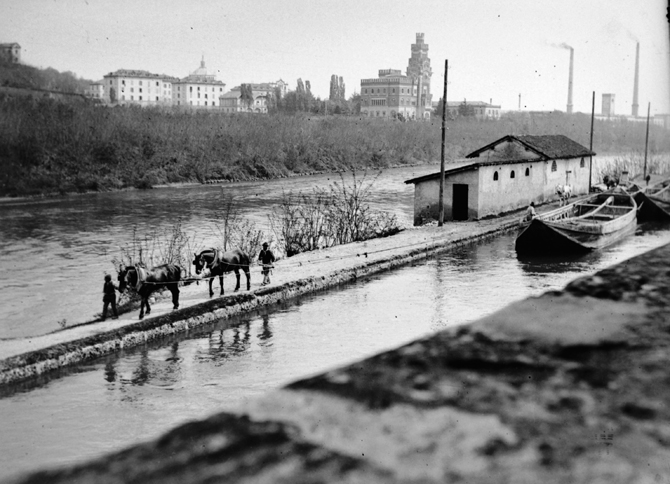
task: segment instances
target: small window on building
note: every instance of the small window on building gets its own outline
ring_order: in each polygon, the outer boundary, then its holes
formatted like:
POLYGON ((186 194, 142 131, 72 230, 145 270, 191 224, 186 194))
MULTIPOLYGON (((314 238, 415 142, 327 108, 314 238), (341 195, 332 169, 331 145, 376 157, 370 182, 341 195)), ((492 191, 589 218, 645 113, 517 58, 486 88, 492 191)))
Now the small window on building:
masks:
POLYGON ((139 96, 139 100, 141 101, 142 100, 142 96, 139 96))
POLYGON ((156 101, 159 101, 159 97, 157 95, 156 97, 156 101))
POLYGON ((551 171, 553 172, 557 171, 557 167, 556 162, 554 159, 552 162, 551 171))
POLYGON ((156 82, 156 86, 160 86, 160 84, 157 80, 156 82))
POLYGON ((495 171, 493 176, 493 180, 496 181, 498 181, 499 176, 497 171, 495 171))
POLYGON ((529 176, 530 172, 529 168, 527 167, 525 170, 525 176, 529 176))
POLYGON ((510 178, 512 179, 515 178, 515 172, 513 169, 510 174, 510 178))
POLYGON ((585 167, 585 160, 582 156, 580 163, 580 167, 583 168, 585 167))

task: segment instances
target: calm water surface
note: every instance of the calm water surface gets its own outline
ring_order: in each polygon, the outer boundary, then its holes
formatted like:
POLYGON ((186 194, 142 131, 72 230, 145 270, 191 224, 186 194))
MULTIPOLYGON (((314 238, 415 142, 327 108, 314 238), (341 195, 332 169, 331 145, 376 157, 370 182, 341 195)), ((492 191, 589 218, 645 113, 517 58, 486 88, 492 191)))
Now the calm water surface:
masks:
POLYGON ((179 424, 242 405, 245 401, 295 380, 356 361, 445 328, 473 321, 506 305, 510 302, 562 287, 571 280, 670 242, 670 229, 649 227, 617 245, 575 260, 518 260, 513 249, 513 235, 504 235, 484 244, 458 249, 418 264, 400 268, 332 290, 307 297, 268 312, 259 312, 219 323, 175 338, 125 352, 16 387, 5 388, 0 395, 0 478, 26 471, 90 459, 157 436, 179 424))
MULTIPOLYGON (((234 197, 243 215, 256 223, 259 229, 270 235, 267 216, 278 203, 285 191, 310 191, 315 187, 325 187, 340 179, 339 175, 329 174, 261 182, 233 183, 220 186, 210 185, 81 195, 41 201, 0 203, 0 338, 14 338, 43 334, 59 329, 58 322, 64 320, 69 324, 86 321, 101 311, 101 290, 104 275, 115 270, 111 260, 120 255, 120 248, 132 241, 134 228, 140 234, 163 232, 178 220, 182 221, 185 232, 196 237, 201 248, 218 245, 215 225, 220 222, 222 210, 222 193, 234 197)), ((371 198, 373 207, 394 212, 405 224, 410 225, 413 211, 413 185, 403 184, 404 180, 439 170, 439 165, 385 170, 374 183, 371 198)), ((367 184, 377 173, 369 173, 365 179, 367 184)), ((345 181, 351 184, 352 174, 344 174, 345 181)), ((357 177, 360 182, 364 174, 359 173, 357 177)))

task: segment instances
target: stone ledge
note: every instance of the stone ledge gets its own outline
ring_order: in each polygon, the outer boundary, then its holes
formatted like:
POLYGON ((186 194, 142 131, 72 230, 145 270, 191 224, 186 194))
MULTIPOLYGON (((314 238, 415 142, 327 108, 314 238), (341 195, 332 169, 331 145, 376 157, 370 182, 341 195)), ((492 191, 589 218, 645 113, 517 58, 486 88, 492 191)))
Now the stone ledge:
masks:
MULTIPOLYGON (((384 254, 373 259, 362 258, 361 247, 354 245, 333 247, 337 252, 346 252, 350 256, 359 256, 348 260, 345 268, 333 270, 319 277, 311 276, 257 289, 252 292, 238 293, 209 300, 176 310, 160 316, 148 317, 140 321, 129 321, 111 331, 99 331, 93 335, 74 339, 35 350, 26 352, 0 360, 0 386, 36 377, 45 373, 117 352, 121 349, 140 345, 150 341, 192 329, 212 322, 300 296, 319 291, 432 256, 459 246, 475 243, 517 226, 517 216, 509 219, 502 219, 489 227, 478 228, 463 235, 453 237, 444 233, 435 240, 426 241, 411 247, 383 249, 384 254)), ((328 259, 327 251, 319 251, 321 258, 328 259)))
POLYGON ((235 414, 221 413, 206 420, 181 426, 155 441, 70 469, 41 472, 13 481, 17 483, 208 482, 249 483, 432 483, 455 482, 591 483, 670 482, 670 387, 667 383, 670 356, 670 244, 570 284, 562 291, 555 291, 514 304, 471 325, 441 332, 363 361, 294 383, 255 401, 235 414))

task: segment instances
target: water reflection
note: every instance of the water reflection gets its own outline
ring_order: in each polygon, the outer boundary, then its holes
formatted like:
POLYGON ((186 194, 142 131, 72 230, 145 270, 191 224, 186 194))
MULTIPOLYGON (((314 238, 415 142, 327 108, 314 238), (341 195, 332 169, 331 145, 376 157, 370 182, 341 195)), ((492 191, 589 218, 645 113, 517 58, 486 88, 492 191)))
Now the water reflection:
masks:
POLYGON ((426 261, 386 272, 331 290, 307 296, 296 301, 224 321, 64 371, 4 391, 0 403, 0 477, 20 470, 95 457, 100 454, 155 437, 178 424, 235 406, 295 380, 332 369, 406 343, 439 330, 478 319, 514 301, 552 289, 560 289, 572 279, 603 268, 670 241, 670 230, 666 228, 631 237, 618 245, 575 260, 518 260, 513 248, 514 234, 504 235, 484 244, 459 248, 426 261), (58 419, 52 418, 57 408, 58 419))
MULTIPOLYGON (((212 185, 79 195, 56 199, 0 203, 0 326, 0 338, 13 338, 47 333, 59 328, 57 321, 65 320, 70 324, 84 321, 100 310, 99 286, 105 273, 114 270, 110 260, 119 254, 119 248, 132 240, 133 228, 141 235, 164 230, 180 220, 186 233, 196 236, 203 247, 217 244, 218 235, 212 227, 219 222, 222 196, 231 196, 238 200, 242 214, 257 225, 257 229, 270 233, 267 215, 280 201, 284 191, 312 190, 315 186, 322 187, 339 178, 331 175, 314 176, 263 182, 248 182, 216 186, 212 185)), ((413 208, 413 187, 402 183, 406 179, 436 171, 434 166, 386 170, 376 181, 372 191, 372 207, 394 212, 402 222, 410 225, 413 208)))

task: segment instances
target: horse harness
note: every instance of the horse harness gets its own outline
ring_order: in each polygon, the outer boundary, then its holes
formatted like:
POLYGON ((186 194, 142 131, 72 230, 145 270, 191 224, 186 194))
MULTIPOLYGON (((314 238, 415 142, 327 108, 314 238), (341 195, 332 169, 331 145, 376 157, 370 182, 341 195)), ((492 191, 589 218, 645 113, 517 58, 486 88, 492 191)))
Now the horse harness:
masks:
POLYGON ((218 249, 211 249, 205 250, 201 252, 199 258, 204 261, 204 267, 202 268, 207 268, 211 270, 215 265, 215 263, 218 259, 218 249), (211 257, 211 261, 207 261, 207 257, 211 257))

